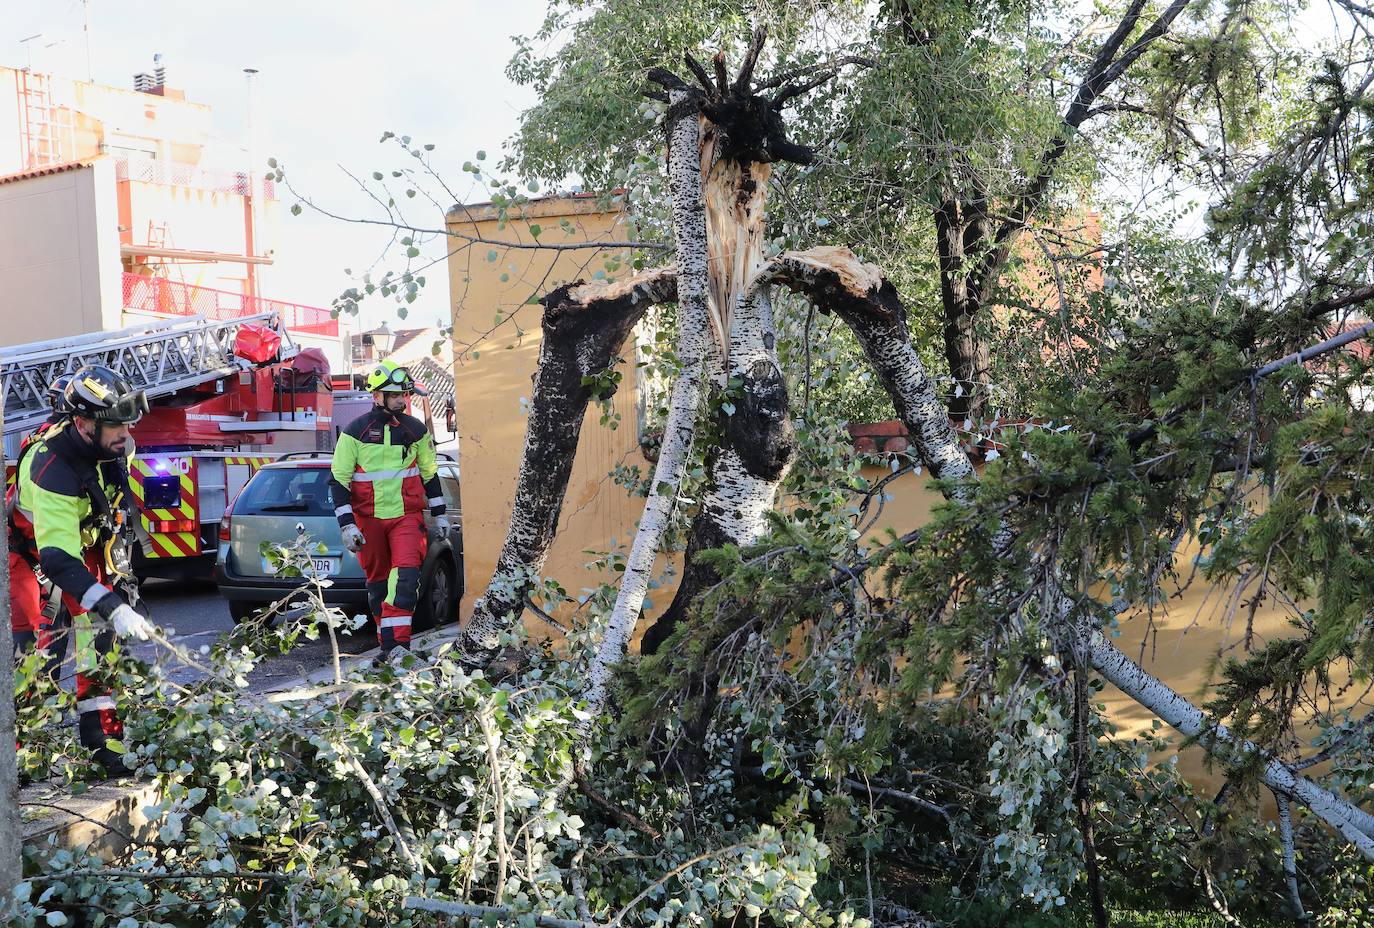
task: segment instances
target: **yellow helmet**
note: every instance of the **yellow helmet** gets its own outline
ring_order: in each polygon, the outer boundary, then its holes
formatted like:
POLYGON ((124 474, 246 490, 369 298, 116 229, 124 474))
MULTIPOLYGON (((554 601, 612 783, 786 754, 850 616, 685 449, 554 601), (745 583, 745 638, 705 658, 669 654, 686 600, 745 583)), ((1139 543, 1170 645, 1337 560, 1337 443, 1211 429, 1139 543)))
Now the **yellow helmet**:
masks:
POLYGON ((414 380, 407 368, 400 366, 389 360, 380 361, 368 374, 365 382, 367 391, 400 392, 428 395, 426 391, 414 380))

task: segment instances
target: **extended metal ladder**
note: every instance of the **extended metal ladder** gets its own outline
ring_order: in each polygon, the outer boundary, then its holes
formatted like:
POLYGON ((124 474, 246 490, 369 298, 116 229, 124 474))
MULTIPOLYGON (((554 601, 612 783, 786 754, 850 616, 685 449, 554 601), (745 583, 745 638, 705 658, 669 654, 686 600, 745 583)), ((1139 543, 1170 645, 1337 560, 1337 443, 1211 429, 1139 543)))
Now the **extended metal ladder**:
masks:
POLYGON ((151 400, 255 366, 234 356, 235 337, 242 323, 268 325, 282 336, 281 358, 293 356, 298 350, 276 312, 266 312, 226 321, 207 321, 201 315, 165 322, 146 323, 111 332, 100 332, 0 349, 0 376, 3 380, 4 436, 31 430, 49 415, 46 392, 53 380, 90 363, 112 368, 151 400))

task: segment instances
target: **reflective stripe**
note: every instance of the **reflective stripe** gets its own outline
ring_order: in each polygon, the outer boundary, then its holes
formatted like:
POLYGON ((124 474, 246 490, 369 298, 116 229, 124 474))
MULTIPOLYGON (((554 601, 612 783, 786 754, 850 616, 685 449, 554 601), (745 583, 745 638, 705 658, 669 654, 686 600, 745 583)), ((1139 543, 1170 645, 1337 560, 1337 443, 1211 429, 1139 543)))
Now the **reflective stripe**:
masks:
POLYGON ((412 617, 408 615, 403 616, 396 616, 382 617, 379 622, 379 628, 408 627, 412 624, 412 617))
POLYGON ((335 512, 336 516, 340 516, 353 513, 352 505, 346 504, 335 508, 335 512))
POLYGON ((379 471, 371 472, 357 472, 352 475, 353 482, 373 482, 382 480, 399 479, 414 476, 419 477, 419 467, 411 467, 400 470, 379 471))
POLYGON ((82 700, 77 701, 77 710, 80 715, 89 712, 108 710, 114 711, 116 707, 115 701, 113 697, 107 695, 105 696, 97 696, 82 700))
POLYGON ((93 583, 86 591, 83 595, 80 601, 81 608, 88 611, 92 609, 98 601, 111 591, 109 588, 99 583, 93 583))
POLYGON ((431 508, 446 507, 446 503, 443 497, 438 497, 436 498, 430 498, 428 501, 431 508))

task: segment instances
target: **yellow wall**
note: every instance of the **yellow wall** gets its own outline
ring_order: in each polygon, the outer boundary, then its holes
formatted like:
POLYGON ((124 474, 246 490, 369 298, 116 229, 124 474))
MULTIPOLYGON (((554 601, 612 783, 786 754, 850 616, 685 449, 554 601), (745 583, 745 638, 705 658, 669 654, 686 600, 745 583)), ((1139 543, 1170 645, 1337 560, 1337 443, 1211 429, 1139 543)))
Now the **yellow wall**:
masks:
MULTIPOLYGON (((1169 600, 1152 615, 1134 611, 1121 617, 1121 635, 1114 643, 1151 673, 1197 704, 1206 700, 1214 677, 1209 674, 1218 654, 1242 659, 1240 647, 1246 632, 1247 594, 1239 610, 1231 588, 1216 587, 1198 578, 1185 589, 1168 586, 1169 600)), ((880 544, 889 528, 901 534, 923 524, 942 499, 927 476, 905 474, 888 485, 889 500, 869 540, 880 544)), ((1151 734, 1154 714, 1110 685, 1098 696, 1122 739, 1151 734)), ((1254 614, 1255 647, 1292 634, 1287 612, 1266 601, 1254 614)), ((1219 776, 1206 770, 1202 751, 1192 748, 1180 756, 1181 769, 1195 782, 1219 782, 1219 776)), ((1181 545, 1174 560, 1179 576, 1187 579, 1198 545, 1191 541, 1181 545)), ((891 473, 885 465, 868 464, 861 473, 874 483, 891 473)), ((1352 705, 1357 698, 1364 711, 1371 708, 1360 687, 1354 687, 1341 705, 1352 705)))
MULTIPOLYGON (((527 303, 532 296, 542 296, 561 283, 592 278, 612 253, 597 250, 553 253, 479 244, 464 248, 455 239, 449 261, 467 587, 461 611, 465 619, 490 578, 507 530, 527 425, 520 400, 530 398, 541 338, 541 306, 527 303), (496 314, 508 320, 496 326, 496 314)), ((638 448, 635 406, 635 372, 631 362, 620 366, 623 379, 613 402, 622 419, 616 430, 600 425, 601 409, 594 404, 587 413, 558 531, 544 574, 557 578, 572 595, 601 581, 597 573, 587 568, 587 549, 604 549, 616 543, 627 549, 643 500, 630 498, 606 476, 618 461, 648 467, 638 448)), ((529 223, 541 225, 541 242, 622 241, 632 238, 619 213, 600 213, 591 199, 553 198, 529 203, 520 219, 501 229, 494 209, 483 206, 457 207, 448 214, 449 231, 501 242, 530 242, 529 223), (574 227, 571 236, 558 227, 562 218, 574 227)), ((526 618, 538 635, 549 630, 536 619, 526 618)), ((621 356, 633 357, 633 345, 628 342, 621 356)))

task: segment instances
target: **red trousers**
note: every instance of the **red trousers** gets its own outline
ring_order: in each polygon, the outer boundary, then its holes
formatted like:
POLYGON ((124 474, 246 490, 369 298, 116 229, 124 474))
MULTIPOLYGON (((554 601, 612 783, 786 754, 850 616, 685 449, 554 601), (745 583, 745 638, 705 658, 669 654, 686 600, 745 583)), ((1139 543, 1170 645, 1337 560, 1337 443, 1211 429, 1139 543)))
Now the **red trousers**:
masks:
POLYGON ((418 599, 420 569, 426 555, 428 538, 423 514, 416 512, 392 519, 379 519, 357 514, 355 520, 366 541, 357 555, 366 577, 371 611, 377 622, 379 643, 384 654, 398 646, 409 647, 413 615, 418 599))
MULTIPOLYGON (((40 583, 34 569, 25 558, 12 551, 9 555, 11 594, 12 633, 35 633, 39 650, 50 652, 56 648, 55 636, 74 633, 78 722, 81 743, 101 755, 107 753, 105 743, 108 738, 122 739, 123 730, 106 675, 108 671, 101 659, 113 647, 113 630, 106 628, 96 632, 78 599, 63 591, 63 602, 72 620, 73 629, 51 627, 43 617, 40 583)), ((96 577, 104 579, 103 563, 95 551, 88 551, 84 562, 96 577)))

